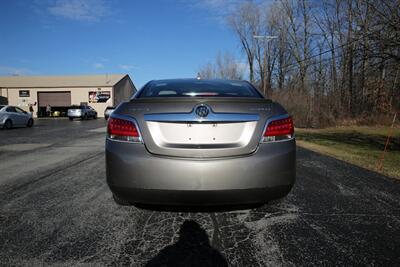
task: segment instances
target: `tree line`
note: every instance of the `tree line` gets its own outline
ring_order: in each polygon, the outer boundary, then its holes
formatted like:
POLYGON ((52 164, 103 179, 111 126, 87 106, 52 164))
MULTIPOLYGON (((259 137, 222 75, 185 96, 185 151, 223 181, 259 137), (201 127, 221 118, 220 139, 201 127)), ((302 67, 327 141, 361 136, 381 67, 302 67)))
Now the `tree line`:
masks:
MULTIPOLYGON (((362 123, 375 123, 391 117, 400 107, 400 0, 278 0, 261 2, 247 1, 239 4, 226 15, 226 22, 236 36, 246 59, 246 70, 249 80, 261 90, 266 96, 283 103, 294 116, 299 126, 325 126, 351 121, 362 123)), ((243 68, 230 53, 216 55, 216 62, 205 65, 200 69, 200 76, 207 78, 219 78, 242 79, 244 75, 243 68)))

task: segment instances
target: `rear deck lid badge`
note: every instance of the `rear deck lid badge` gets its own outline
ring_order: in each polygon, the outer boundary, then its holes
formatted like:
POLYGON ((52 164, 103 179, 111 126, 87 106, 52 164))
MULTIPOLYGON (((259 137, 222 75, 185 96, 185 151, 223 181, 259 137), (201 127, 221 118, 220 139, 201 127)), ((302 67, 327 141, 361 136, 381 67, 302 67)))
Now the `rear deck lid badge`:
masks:
POLYGON ((196 115, 202 118, 204 118, 208 116, 209 112, 209 108, 207 106, 201 105, 202 106, 198 106, 195 110, 196 115))

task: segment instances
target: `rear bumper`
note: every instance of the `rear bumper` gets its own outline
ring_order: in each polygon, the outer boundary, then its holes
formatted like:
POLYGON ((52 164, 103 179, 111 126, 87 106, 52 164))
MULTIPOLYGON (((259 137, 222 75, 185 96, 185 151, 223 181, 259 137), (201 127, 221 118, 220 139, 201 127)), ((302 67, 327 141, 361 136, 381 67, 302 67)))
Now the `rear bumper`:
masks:
POLYGON ((257 151, 253 154, 241 157, 208 159, 176 158, 157 156, 149 153, 143 144, 132 144, 106 140, 106 164, 107 182, 113 193, 124 199, 134 203, 146 204, 177 205, 205 205, 209 206, 218 205, 262 203, 285 196, 289 192, 295 181, 296 146, 294 140, 260 145, 257 151))
POLYGON ((83 116, 83 113, 77 112, 69 112, 67 113, 68 117, 77 118, 79 118, 83 116))
POLYGON ((292 187, 290 184, 286 186, 279 186, 271 188, 255 189, 220 190, 163 190, 145 189, 123 188, 112 186, 110 186, 112 192, 122 198, 130 201, 133 203, 176 206, 205 206, 238 205, 245 205, 250 204, 265 203, 270 200, 284 197, 289 193, 292 187))

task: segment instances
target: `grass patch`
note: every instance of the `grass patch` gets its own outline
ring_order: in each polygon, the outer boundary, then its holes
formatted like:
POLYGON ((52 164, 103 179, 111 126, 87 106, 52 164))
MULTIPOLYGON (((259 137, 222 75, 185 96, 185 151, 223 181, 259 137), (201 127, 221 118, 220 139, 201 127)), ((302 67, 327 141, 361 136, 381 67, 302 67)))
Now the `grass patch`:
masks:
MULTIPOLYGON (((339 159, 362 167, 368 169, 376 171, 376 167, 385 145, 386 139, 390 127, 368 127, 350 126, 348 127, 341 127, 321 129, 296 129, 296 137, 298 145, 320 153, 332 156, 339 159)), ((383 161, 382 173, 387 176, 400 179, 400 128, 393 128, 392 137, 383 161)))

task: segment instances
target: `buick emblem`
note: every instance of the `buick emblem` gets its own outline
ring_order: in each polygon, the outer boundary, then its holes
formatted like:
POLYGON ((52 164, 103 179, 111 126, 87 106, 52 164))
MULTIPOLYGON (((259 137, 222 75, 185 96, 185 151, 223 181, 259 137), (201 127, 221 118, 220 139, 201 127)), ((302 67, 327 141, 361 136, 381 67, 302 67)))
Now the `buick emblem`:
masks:
POLYGON ((196 115, 203 118, 208 116, 209 112, 209 108, 207 106, 201 105, 203 106, 198 106, 195 111, 196 115))

